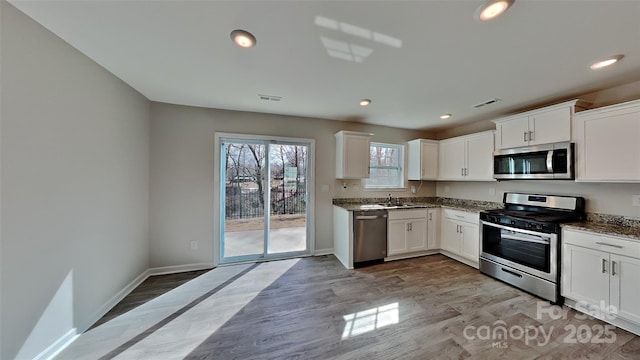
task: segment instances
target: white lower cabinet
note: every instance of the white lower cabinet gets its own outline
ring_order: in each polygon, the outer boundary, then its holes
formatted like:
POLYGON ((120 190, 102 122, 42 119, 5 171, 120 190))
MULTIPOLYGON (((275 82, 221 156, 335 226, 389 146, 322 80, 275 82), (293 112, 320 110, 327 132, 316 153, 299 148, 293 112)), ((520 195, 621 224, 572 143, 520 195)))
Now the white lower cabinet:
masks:
POLYGON ((455 253, 460 253, 462 246, 462 238, 460 232, 460 222, 447 218, 443 218, 442 224, 442 228, 441 249, 449 251, 455 253))
POLYGON ((412 209, 410 210, 390 210, 388 214, 388 243, 387 254, 390 256, 408 253, 427 250, 427 241, 428 227, 427 225, 428 213, 427 209, 412 209))
POLYGON ((640 243, 625 239, 586 232, 569 230, 564 229, 562 237, 563 241, 562 254, 562 275, 561 292, 564 297, 572 301, 576 309, 587 312, 592 315, 591 310, 597 309, 607 316, 596 316, 636 333, 640 332, 640 292, 637 287, 640 282, 640 243))
POLYGON ((477 267, 479 260, 479 214, 449 209, 443 209, 441 214, 442 218, 442 226, 441 249, 449 253, 448 255, 452 255, 461 257, 470 261, 470 265, 477 267))
POLYGON ((440 220, 440 209, 437 208, 427 209, 427 249, 440 249, 440 220))

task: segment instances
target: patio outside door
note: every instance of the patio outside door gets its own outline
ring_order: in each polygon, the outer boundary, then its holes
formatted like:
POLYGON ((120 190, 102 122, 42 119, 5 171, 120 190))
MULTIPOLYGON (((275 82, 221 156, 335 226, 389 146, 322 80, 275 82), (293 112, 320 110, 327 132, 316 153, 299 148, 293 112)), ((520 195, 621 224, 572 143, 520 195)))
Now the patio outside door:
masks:
POLYGON ((259 139, 247 139, 221 138, 220 145, 221 163, 221 220, 220 263, 226 263, 274 258, 291 257, 310 253, 307 233, 308 193, 307 189, 309 157, 309 144, 259 139))

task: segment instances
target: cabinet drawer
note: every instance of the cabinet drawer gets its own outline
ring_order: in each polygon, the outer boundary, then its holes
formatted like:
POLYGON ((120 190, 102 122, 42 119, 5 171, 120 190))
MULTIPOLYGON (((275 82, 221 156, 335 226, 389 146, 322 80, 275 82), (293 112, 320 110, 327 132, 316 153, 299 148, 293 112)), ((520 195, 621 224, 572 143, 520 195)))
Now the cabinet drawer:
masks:
POLYGON ((640 242, 637 242, 620 238, 603 235, 594 233, 570 230, 563 230, 562 243, 569 244, 602 251, 614 254, 618 254, 638 258, 640 258, 640 242))
POLYGON ((442 209, 443 216, 450 219, 472 223, 477 224, 479 223, 479 213, 462 211, 458 210, 450 209, 442 209))
POLYGON ((392 210, 388 211, 388 220, 409 219, 417 219, 415 218, 425 219, 427 215, 427 208, 423 209, 392 210))

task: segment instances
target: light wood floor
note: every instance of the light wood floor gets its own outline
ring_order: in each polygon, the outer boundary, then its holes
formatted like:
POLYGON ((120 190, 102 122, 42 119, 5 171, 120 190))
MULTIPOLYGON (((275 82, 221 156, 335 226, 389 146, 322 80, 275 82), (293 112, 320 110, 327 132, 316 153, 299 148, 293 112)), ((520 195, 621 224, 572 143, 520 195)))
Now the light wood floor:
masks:
POLYGON ((481 274, 477 270, 440 255, 431 256, 380 264, 354 270, 346 270, 331 256, 222 267, 210 271, 151 277, 102 320, 59 355, 59 359, 404 359, 640 359, 640 338, 621 329, 614 329, 606 338, 612 341, 599 343, 595 334, 607 324, 597 320, 575 318, 578 313, 567 309, 567 317, 554 320, 548 315, 538 316, 538 306, 548 310, 548 303, 481 274), (508 330, 507 337, 502 340, 488 336, 501 326, 508 330), (582 329, 581 336, 571 336, 571 328, 582 329), (530 339, 523 337, 519 329, 529 333, 530 339), (551 334, 547 343, 544 334, 551 334))

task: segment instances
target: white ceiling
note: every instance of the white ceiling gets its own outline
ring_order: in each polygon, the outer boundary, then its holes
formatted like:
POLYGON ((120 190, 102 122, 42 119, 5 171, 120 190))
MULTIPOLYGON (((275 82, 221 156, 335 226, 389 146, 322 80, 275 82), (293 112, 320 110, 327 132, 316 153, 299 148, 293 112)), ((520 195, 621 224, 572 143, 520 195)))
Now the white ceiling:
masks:
POLYGON ((106 1, 9 1, 14 5, 153 101, 216 108, 356 121, 411 129, 438 130, 473 121, 483 120, 605 88, 640 80, 640 1, 519 0, 501 17, 485 24, 474 20, 473 14, 482 1, 106 1), (242 49, 233 44, 229 35, 233 29, 246 29, 258 37, 257 45, 251 49, 242 49), (589 70, 589 64, 615 53, 626 56, 618 65, 597 71, 589 70), (477 109, 472 106, 492 98, 503 99, 496 104, 477 109), (258 94, 281 96, 281 101, 260 101, 258 94), (370 98, 374 102, 366 108, 358 105, 360 98, 370 98), (453 119, 439 120, 442 113, 453 113, 453 119))

